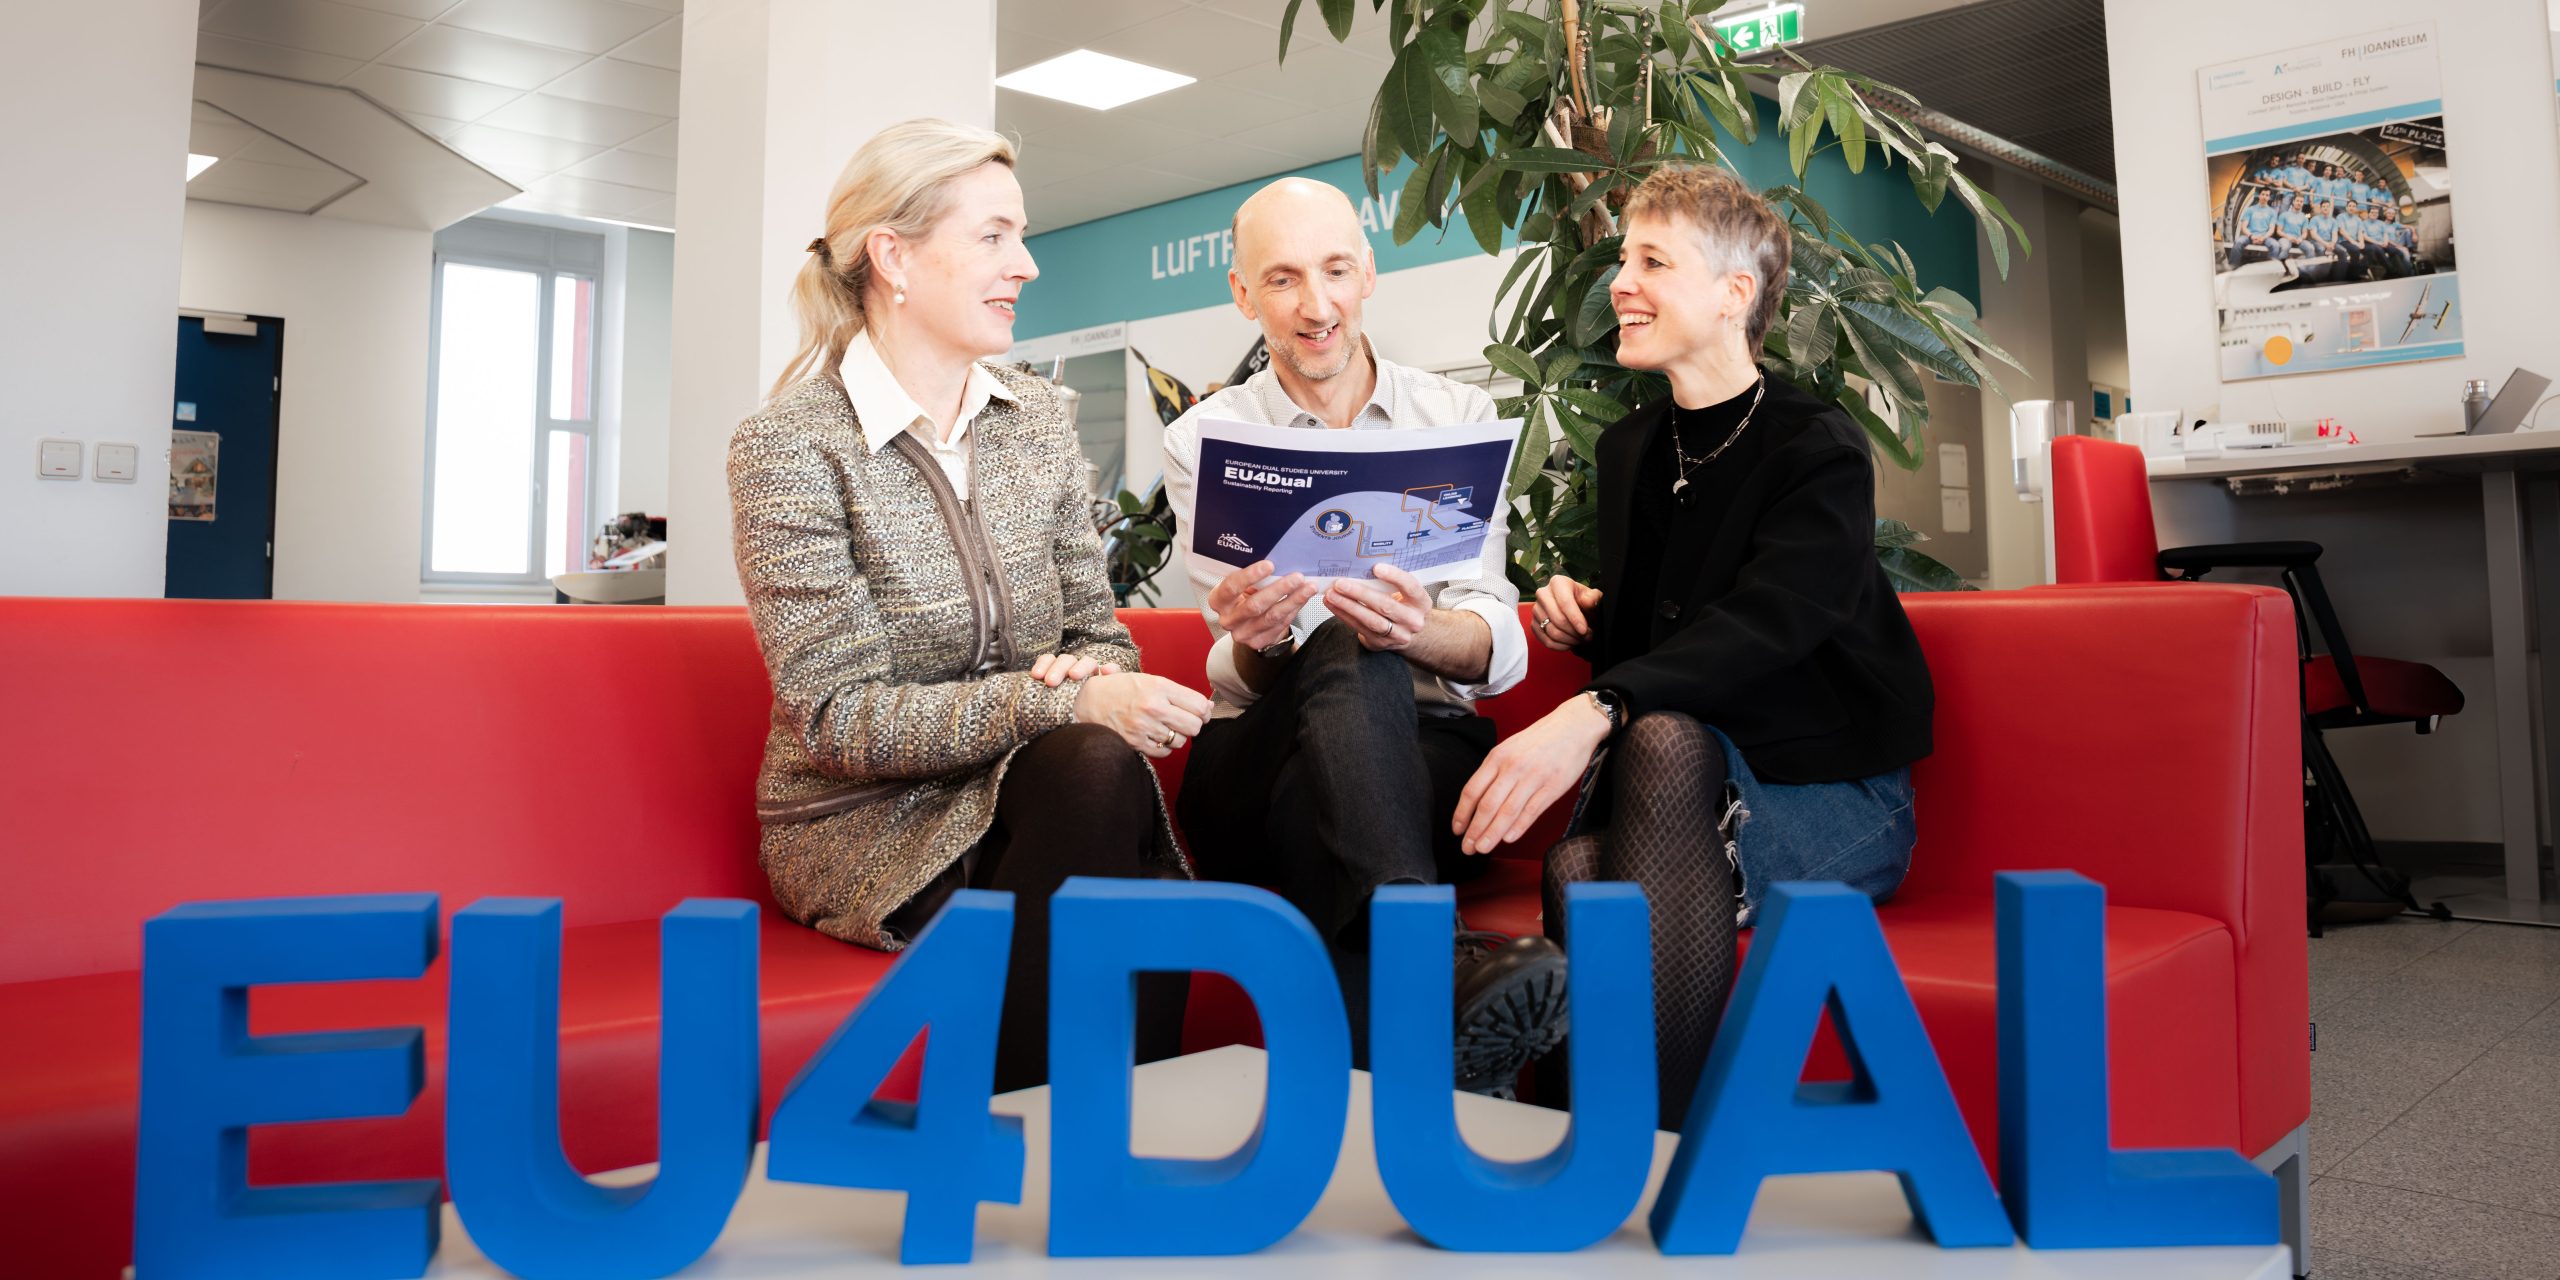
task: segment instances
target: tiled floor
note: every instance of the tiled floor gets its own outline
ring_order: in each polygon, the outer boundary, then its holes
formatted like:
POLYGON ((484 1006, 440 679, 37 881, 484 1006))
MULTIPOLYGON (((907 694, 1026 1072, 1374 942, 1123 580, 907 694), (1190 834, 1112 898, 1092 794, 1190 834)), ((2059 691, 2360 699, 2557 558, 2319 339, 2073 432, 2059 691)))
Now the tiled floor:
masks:
POLYGON ((2560 1279, 2560 929, 2401 918, 2380 924, 2335 928, 2310 943, 2312 1013, 2317 1029, 2309 1141, 2314 1274, 2322 1280, 2455 1277, 2560 1279))

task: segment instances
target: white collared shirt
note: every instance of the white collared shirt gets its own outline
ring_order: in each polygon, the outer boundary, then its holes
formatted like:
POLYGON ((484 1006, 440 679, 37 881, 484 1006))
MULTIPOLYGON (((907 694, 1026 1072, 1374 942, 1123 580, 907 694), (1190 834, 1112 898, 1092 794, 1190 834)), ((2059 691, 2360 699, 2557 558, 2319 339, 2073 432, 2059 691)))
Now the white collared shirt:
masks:
MULTIPOLYGON (((1457 682, 1414 670, 1416 701, 1427 709, 1470 711, 1474 699, 1499 694, 1526 677, 1529 645, 1518 617, 1519 594, 1508 578, 1507 507, 1494 513, 1477 577, 1432 586, 1432 607, 1477 613, 1487 623, 1492 641, 1487 671, 1481 682, 1457 682)), ((1324 430, 1327 423, 1292 400, 1274 368, 1268 368, 1204 399, 1164 431, 1164 484, 1180 528, 1188 528, 1196 499, 1200 418, 1215 418, 1252 424, 1324 430)), ((1377 377, 1369 398, 1352 417, 1349 430, 1380 430, 1487 422, 1498 417, 1491 397, 1484 389, 1382 359, 1368 346, 1377 377)), ((1215 718, 1237 715, 1257 697, 1237 672, 1232 638, 1219 629, 1214 612, 1204 603, 1225 572, 1192 559, 1184 547, 1184 563, 1215 638, 1205 669, 1215 694, 1215 718)), ((1332 615, 1319 594, 1292 621, 1292 637, 1300 642, 1332 615)))
POLYGON ((839 376, 854 409, 867 446, 874 453, 888 447, 901 431, 911 434, 930 451, 961 502, 970 499, 970 463, 973 447, 970 428, 992 399, 1014 402, 1018 399, 983 363, 971 364, 957 422, 944 440, 939 423, 910 396, 893 374, 866 330, 851 339, 839 368, 839 376))

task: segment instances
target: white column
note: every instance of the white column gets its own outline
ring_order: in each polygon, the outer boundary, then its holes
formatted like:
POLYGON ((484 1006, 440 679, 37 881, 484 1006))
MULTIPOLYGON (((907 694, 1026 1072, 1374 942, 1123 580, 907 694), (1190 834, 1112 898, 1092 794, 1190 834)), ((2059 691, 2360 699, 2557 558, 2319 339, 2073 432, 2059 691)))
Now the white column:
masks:
POLYGON ((809 240, 823 230, 826 196, 853 151, 882 127, 911 117, 930 116, 993 127, 996 0, 713 0, 687 6, 684 34, 674 300, 672 415, 668 433, 669 601, 673 604, 730 604, 742 600, 732 557, 725 466, 726 442, 797 346, 798 334, 786 300, 809 240))
POLYGON ((1990 187, 2026 231, 2032 251, 2023 255, 2012 251, 2008 276, 2002 279, 1985 244, 1979 254, 1983 326, 1991 339, 2018 359, 2028 373, 2000 368, 2000 384, 2007 396, 1982 396, 1983 526, 1987 534, 1991 586, 2013 588, 2048 581, 2044 504, 2022 501, 2014 488, 2009 411, 2012 402, 2039 399, 2065 400, 2075 404, 2075 422, 2085 426, 2091 411, 2078 201, 2023 175, 2005 169, 1995 171, 1990 187))
POLYGON ((8 209, 0 218, 0 273, 9 302, 0 312, 0 563, 0 594, 157 597, 165 590, 167 454, 172 418, 180 252, 197 6, 189 0, 87 0, 77 4, 0 4, 0 120, 10 121, 8 209), (78 479, 47 479, 38 474, 39 440, 79 440, 82 463, 78 479), (137 476, 130 484, 93 479, 98 445, 110 442, 138 447, 137 476))

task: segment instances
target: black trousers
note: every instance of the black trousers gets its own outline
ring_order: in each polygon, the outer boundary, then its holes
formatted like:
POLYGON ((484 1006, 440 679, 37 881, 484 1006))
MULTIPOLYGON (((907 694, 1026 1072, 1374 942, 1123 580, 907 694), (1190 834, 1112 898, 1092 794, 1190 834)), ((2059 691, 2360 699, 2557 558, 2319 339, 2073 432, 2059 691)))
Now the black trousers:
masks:
MULTIPOLYGON (((1109 729, 1081 723, 1046 732, 1014 755, 998 790, 996 822, 970 853, 890 915, 890 923, 908 937, 916 937, 959 887, 1011 892, 1014 896, 1014 928, 1003 1001, 993 1087, 1000 1092, 1043 1084, 1047 1080, 1051 935, 1049 898, 1069 877, 1162 878, 1172 875, 1151 857, 1157 833, 1156 795, 1147 761, 1109 729)), ((1147 973, 1137 980, 1137 1061, 1154 1061, 1179 1054, 1188 974, 1147 973)))
POLYGON ((1449 825, 1459 794, 1496 741, 1493 723, 1479 716, 1421 714, 1414 699, 1412 670, 1400 655, 1366 651, 1346 625, 1331 620, 1316 629, 1257 701, 1236 717, 1210 722, 1194 740, 1177 809, 1202 875, 1272 889, 1303 913, 1329 945, 1350 1016, 1355 1064, 1365 1066, 1368 1035, 1368 901, 1377 887, 1394 883, 1456 883, 1482 873, 1485 863, 1465 855, 1449 825))

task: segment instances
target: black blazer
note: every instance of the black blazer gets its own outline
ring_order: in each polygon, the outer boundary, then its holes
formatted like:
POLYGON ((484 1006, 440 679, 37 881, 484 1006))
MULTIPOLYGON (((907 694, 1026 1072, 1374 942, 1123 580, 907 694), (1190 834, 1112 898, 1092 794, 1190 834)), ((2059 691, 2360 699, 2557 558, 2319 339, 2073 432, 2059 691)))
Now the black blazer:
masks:
POLYGON ((1684 712, 1726 733, 1758 776, 1782 783, 1845 781, 1889 772, 1930 754, 1933 690, 1921 647, 1873 551, 1874 471, 1868 438, 1847 414, 1772 374, 1753 422, 1717 466, 1743 468, 1730 504, 1679 509, 1674 517, 1654 598, 1633 601, 1619 587, 1626 563, 1631 495, 1640 463, 1670 416, 1668 399, 1633 412, 1603 432, 1596 451, 1601 604, 1584 654, 1598 665, 1590 686, 1617 693, 1633 716, 1660 710, 1684 712))

